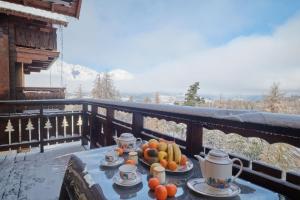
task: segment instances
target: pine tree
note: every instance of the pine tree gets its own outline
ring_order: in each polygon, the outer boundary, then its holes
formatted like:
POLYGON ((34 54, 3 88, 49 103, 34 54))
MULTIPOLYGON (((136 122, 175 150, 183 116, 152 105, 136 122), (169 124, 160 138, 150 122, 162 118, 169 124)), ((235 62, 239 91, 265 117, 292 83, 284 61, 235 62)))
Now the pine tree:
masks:
POLYGON ((184 105, 189 106, 196 106, 200 104, 205 102, 203 98, 199 97, 197 93, 200 88, 199 86, 199 82, 196 82, 190 86, 186 94, 185 95, 185 100, 184 105))

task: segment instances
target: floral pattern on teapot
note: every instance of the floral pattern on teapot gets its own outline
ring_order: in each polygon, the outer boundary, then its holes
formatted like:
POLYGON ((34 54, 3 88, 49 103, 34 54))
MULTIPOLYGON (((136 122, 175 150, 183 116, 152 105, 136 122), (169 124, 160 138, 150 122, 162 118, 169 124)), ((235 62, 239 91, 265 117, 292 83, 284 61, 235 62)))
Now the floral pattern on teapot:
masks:
POLYGON ((213 149, 204 157, 202 157, 199 155, 195 155, 195 156, 199 161, 201 171, 202 175, 205 180, 206 184, 214 188, 219 189, 223 189, 228 188, 233 181, 241 174, 243 168, 243 164, 241 160, 237 158, 230 159, 228 153, 225 152, 221 150, 213 149), (238 161, 240 164, 240 170, 233 178, 232 173, 233 161, 238 161))
POLYGON ((211 186, 216 188, 223 189, 227 188, 229 187, 231 182, 232 182, 232 179, 230 178, 224 179, 220 179, 209 177, 208 179, 207 177, 206 183, 211 186))

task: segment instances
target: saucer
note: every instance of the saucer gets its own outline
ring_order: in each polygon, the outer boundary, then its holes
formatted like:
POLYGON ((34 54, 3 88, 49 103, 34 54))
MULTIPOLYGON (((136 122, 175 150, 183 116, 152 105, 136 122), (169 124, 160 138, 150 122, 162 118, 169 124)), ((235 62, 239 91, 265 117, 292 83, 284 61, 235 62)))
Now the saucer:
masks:
POLYGON ((187 186, 192 190, 197 193, 208 196, 215 197, 233 197, 237 195, 241 192, 239 187, 236 185, 232 183, 231 183, 229 188, 224 189, 220 189, 214 188, 206 184, 204 178, 195 178, 193 179, 192 179, 187 182, 187 186))
POLYGON ((123 157, 119 157, 117 158, 119 159, 114 162, 109 162, 105 160, 106 159, 101 160, 101 166, 108 167, 115 167, 123 163, 124 162, 124 158, 123 157))
POLYGON ((137 148, 133 148, 135 147, 131 148, 125 148, 123 149, 124 153, 128 153, 132 151, 136 151, 137 148))
POLYGON ((115 174, 113 178, 113 182, 118 185, 121 186, 133 186, 138 184, 142 182, 142 175, 138 172, 137 171, 137 175, 136 179, 132 180, 125 180, 121 179, 121 176, 120 178, 119 173, 115 174))

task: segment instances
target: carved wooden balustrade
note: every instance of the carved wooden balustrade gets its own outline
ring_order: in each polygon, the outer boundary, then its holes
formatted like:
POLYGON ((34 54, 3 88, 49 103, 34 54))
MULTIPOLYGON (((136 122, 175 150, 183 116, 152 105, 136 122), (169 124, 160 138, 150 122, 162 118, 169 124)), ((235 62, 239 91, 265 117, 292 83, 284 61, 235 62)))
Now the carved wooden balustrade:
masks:
MULTIPOLYGON (((300 116, 233 110, 211 109, 177 106, 132 103, 101 100, 78 99, 70 100, 45 100, 23 101, 0 101, 0 106, 10 107, 13 109, 18 106, 39 106, 39 111, 2 114, 0 118, 0 150, 16 149, 20 147, 39 146, 42 152, 45 145, 61 142, 68 142, 81 139, 83 145, 90 143, 90 148, 95 148, 114 144, 113 136, 126 132, 131 132, 136 136, 146 140, 152 138, 163 138, 177 142, 181 147, 183 152, 190 156, 207 152, 209 148, 203 146, 203 130, 217 130, 227 134, 235 133, 247 138, 252 137, 262 138, 270 144, 279 143, 286 143, 296 148, 300 148, 300 116), (79 111, 54 110, 50 109, 59 105, 68 106, 72 105, 81 107, 79 111), (176 131, 180 133, 175 135, 172 128, 164 128, 172 125, 176 126, 176 131), (151 124, 155 120, 160 123, 151 124)), ((300 175, 295 172, 284 172, 280 169, 262 162, 231 154, 230 157, 238 157, 243 161, 244 167, 241 177, 252 182, 291 197, 300 196, 300 175)), ((240 166, 234 165, 233 171, 237 172, 240 166)))

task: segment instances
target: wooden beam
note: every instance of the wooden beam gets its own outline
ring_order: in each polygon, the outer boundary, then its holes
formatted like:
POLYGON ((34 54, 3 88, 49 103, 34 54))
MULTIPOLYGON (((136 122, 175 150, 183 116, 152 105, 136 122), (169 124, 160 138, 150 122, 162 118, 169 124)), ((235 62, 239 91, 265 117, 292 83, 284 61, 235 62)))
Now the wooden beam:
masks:
POLYGON ((16 59, 16 62, 30 64, 32 63, 32 60, 33 59, 20 57, 16 59))
POLYGON ((49 68, 50 64, 52 64, 54 60, 56 60, 58 58, 59 54, 59 52, 55 52, 46 50, 36 49, 20 47, 17 47, 16 50, 16 62, 24 63, 25 65, 26 72, 23 73, 28 73, 27 71, 30 71, 34 69, 32 68, 37 68, 40 70, 45 70, 49 68))
POLYGON ((24 5, 25 2, 27 7, 28 6, 40 9, 57 13, 73 17, 78 18, 79 18, 79 15, 81 7, 81 0, 74 0, 70 3, 64 2, 60 0, 21 0, 23 1, 17 0, 2 0, 7 2, 24 5))
POLYGON ((80 13, 81 8, 82 0, 78 0, 76 12, 76 18, 79 19, 80 13))
POLYGON ((40 49, 27 48, 23 47, 16 47, 16 51, 20 53, 36 54, 47 55, 49 57, 55 57, 59 56, 59 52, 55 51, 44 50, 40 49))
POLYGON ((48 18, 40 16, 39 16, 28 14, 23 13, 14 11, 13 10, 9 10, 0 8, 0 13, 3 13, 7 15, 11 15, 19 17, 28 19, 28 20, 32 19, 45 22, 55 24, 64 25, 62 26, 67 26, 68 24, 67 22, 53 19, 48 18))

